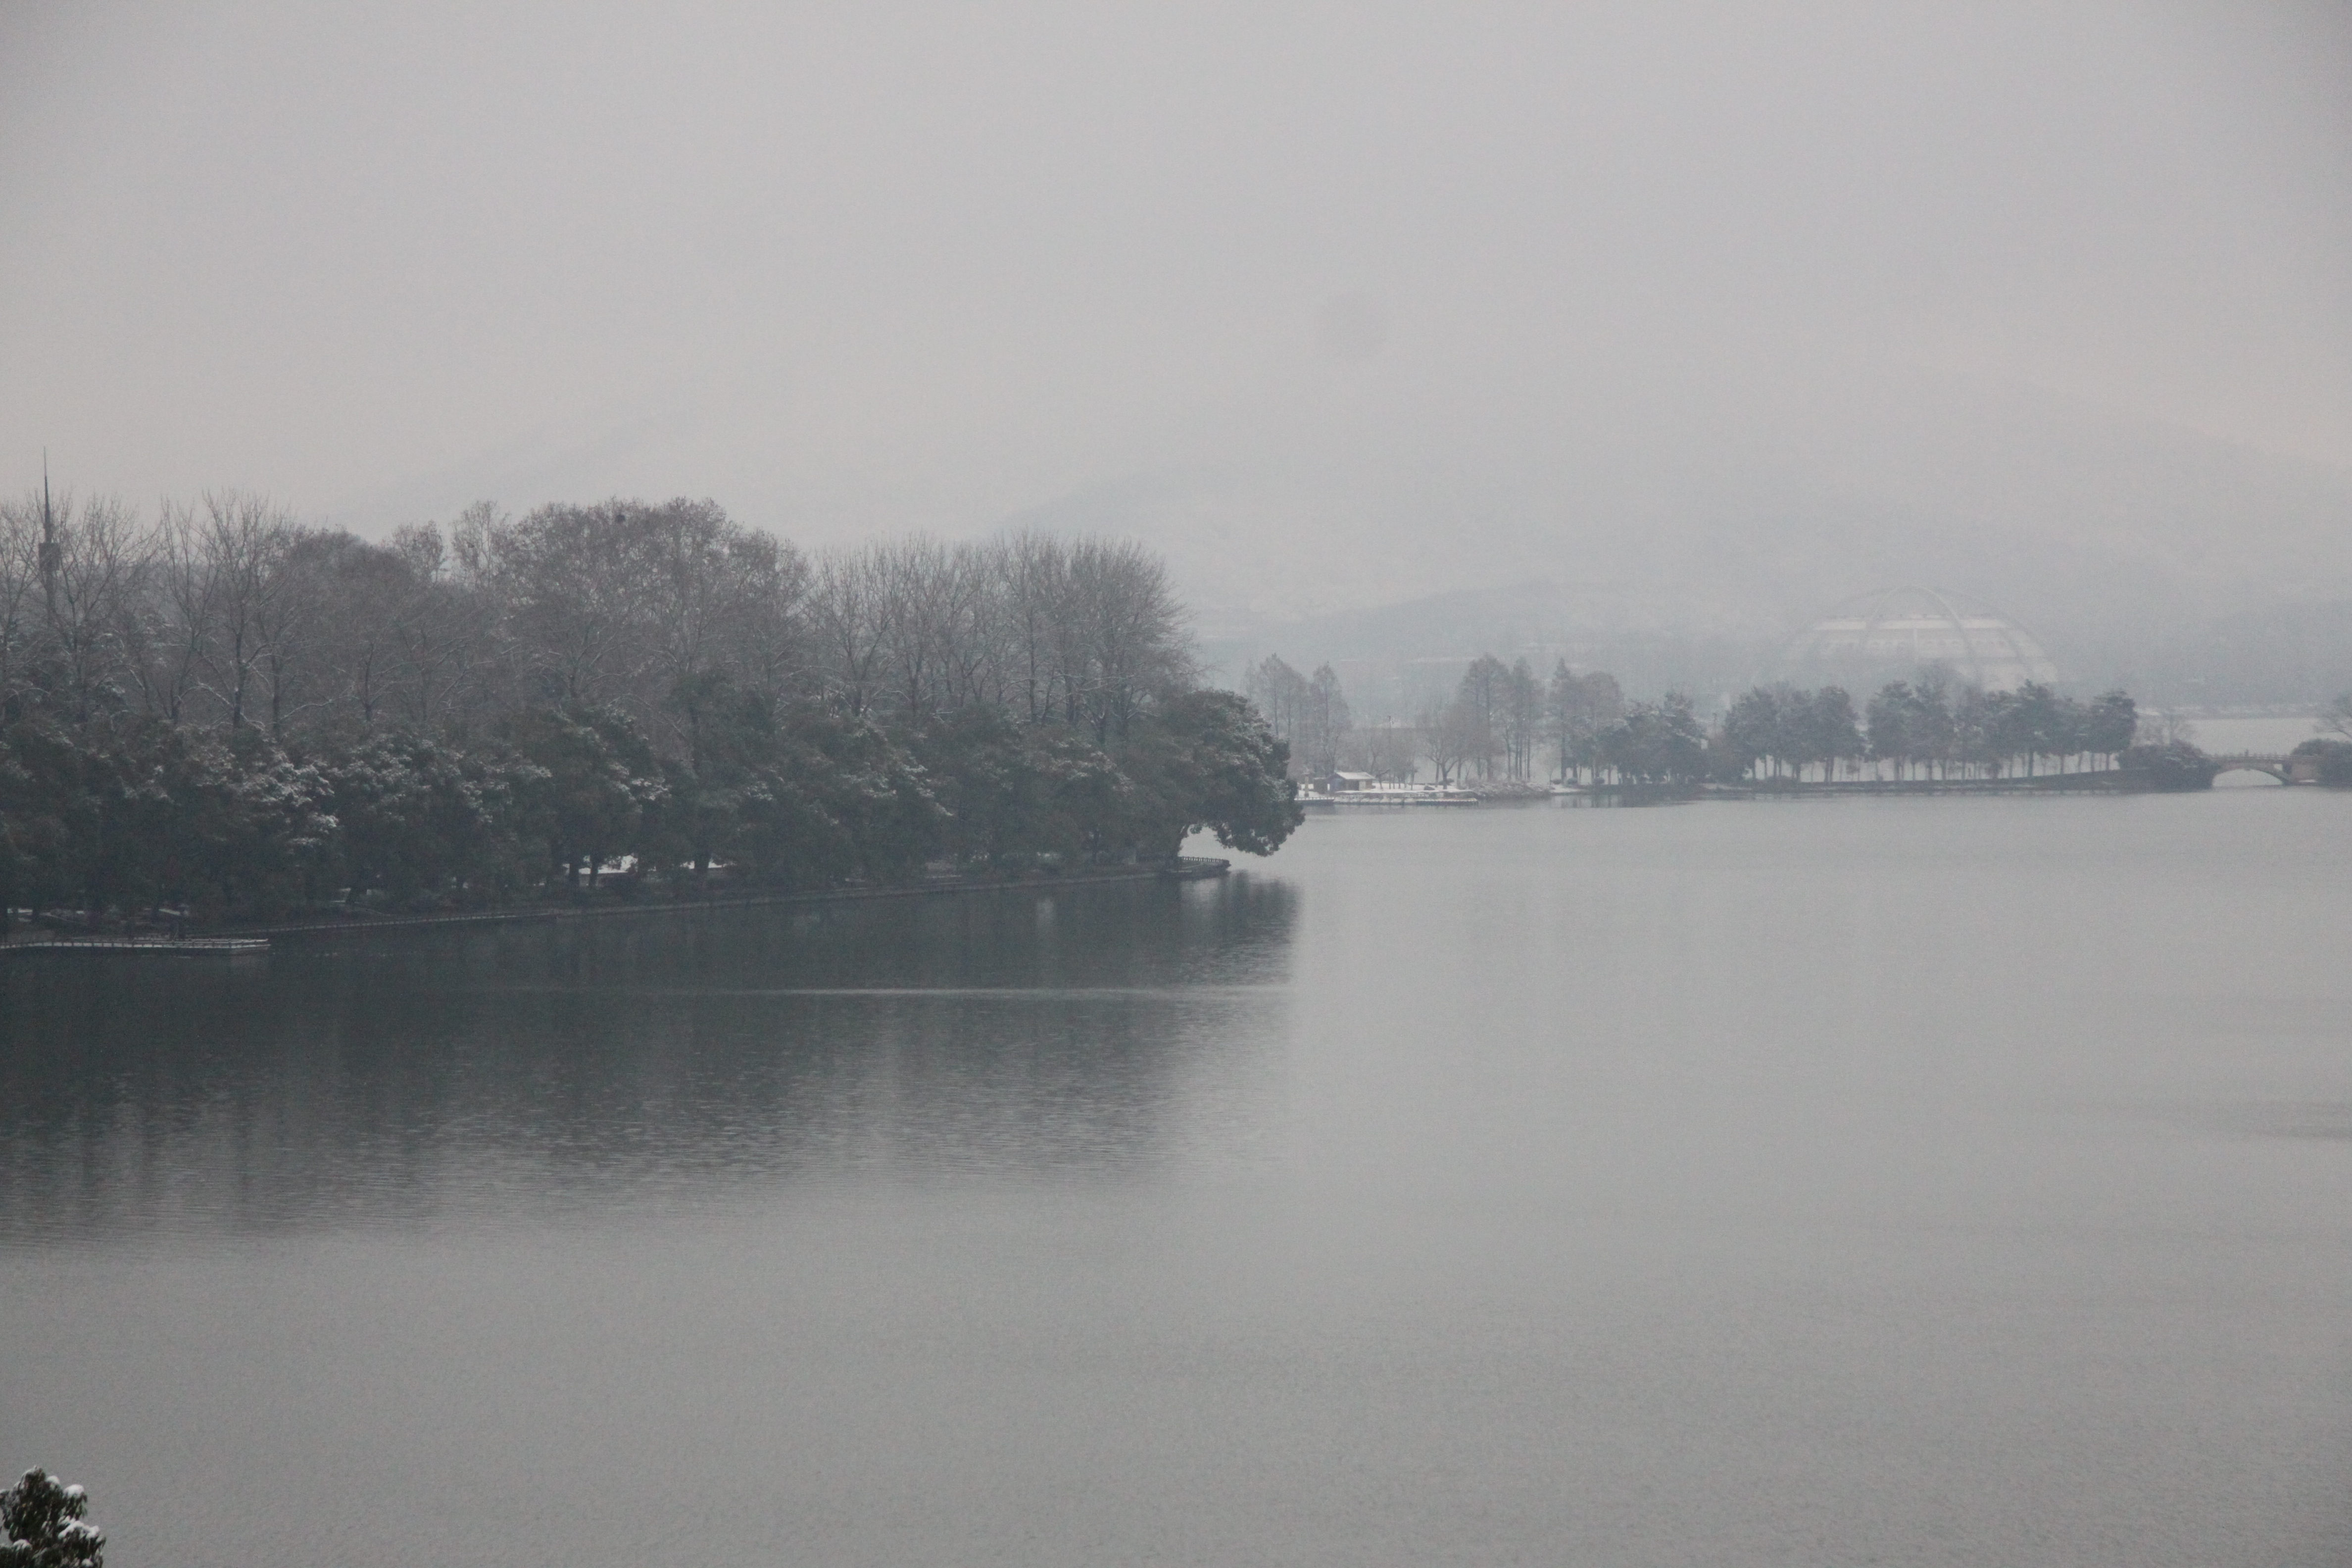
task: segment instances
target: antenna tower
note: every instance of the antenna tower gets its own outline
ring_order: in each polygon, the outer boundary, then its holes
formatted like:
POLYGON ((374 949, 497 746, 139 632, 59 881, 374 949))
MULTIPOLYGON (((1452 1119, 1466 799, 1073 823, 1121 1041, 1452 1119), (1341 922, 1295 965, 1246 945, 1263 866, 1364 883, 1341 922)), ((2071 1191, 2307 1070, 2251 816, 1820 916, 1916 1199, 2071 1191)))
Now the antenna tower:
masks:
POLYGON ((43 537, 39 551, 39 562, 43 581, 47 617, 53 628, 57 618, 56 577, 61 564, 62 550, 56 538, 46 451, 46 447, 43 450, 43 537))

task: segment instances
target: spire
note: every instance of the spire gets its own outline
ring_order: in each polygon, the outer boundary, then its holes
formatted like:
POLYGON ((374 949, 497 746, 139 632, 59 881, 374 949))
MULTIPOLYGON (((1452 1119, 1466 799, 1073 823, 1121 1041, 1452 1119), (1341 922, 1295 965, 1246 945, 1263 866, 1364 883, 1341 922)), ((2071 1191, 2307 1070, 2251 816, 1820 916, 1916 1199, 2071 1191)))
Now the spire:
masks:
POLYGON ((57 616, 56 595, 56 577, 61 563, 61 549, 56 538, 47 458, 47 449, 43 448, 43 539, 38 552, 48 621, 53 628, 57 616))

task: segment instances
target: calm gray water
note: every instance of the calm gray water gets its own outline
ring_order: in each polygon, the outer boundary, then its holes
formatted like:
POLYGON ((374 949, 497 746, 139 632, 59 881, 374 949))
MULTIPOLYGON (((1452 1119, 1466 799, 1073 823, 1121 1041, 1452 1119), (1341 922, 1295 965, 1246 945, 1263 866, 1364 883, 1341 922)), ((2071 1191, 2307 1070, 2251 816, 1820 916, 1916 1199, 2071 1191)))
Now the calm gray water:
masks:
POLYGON ((1323 817, 1278 857, 1223 882, 388 940, 231 966, 19 961, 0 973, 0 1467, 45 1463, 91 1487, 117 1568, 152 1564, 1569 1564, 2338 1565, 2352 1548, 2352 798, 2252 788, 2175 799, 1853 801, 1323 817))

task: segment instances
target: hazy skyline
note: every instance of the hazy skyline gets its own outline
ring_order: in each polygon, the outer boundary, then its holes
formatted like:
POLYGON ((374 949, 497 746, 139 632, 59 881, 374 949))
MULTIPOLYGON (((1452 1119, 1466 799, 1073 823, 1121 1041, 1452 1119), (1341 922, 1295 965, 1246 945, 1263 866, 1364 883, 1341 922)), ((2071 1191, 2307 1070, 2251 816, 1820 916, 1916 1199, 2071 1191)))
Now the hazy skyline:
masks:
POLYGON ((1888 510, 1928 496, 1967 528, 2203 581, 2258 560, 2257 589, 2352 591, 2342 524, 2352 512, 2352 25, 2333 6, 1998 6, 902 9, 554 9, 8 6, 0 15, 11 91, 0 100, 2 488, 37 483, 42 446, 60 483, 133 500, 242 485, 369 535, 489 497, 512 509, 610 494, 713 496, 741 520, 814 543, 917 528, 966 534, 1024 516, 1133 531, 1169 552, 1202 600, 1300 611, 1535 575, 1591 576, 1708 609, 1735 599, 1721 544, 1806 557, 1809 527, 1905 563, 1900 540, 1947 524, 1888 510), (2174 441, 2259 477, 2163 519, 2135 458, 2174 441), (2053 415, 2076 434, 2022 458, 2053 415))

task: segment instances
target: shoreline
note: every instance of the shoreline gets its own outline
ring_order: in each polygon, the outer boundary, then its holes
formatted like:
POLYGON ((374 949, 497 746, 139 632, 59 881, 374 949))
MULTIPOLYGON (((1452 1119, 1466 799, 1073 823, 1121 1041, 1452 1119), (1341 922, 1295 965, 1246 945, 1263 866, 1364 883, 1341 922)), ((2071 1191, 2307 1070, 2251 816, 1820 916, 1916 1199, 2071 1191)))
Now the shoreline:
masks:
POLYGON ((1231 873, 1232 862, 1223 858, 1181 857, 1172 865, 1122 867, 1082 873, 987 879, 944 878, 917 885, 759 894, 704 899, 661 899, 594 905, 545 905, 442 914, 299 920, 209 929, 205 934, 178 937, 91 932, 88 937, 48 933, 0 942, 0 955, 62 952, 190 956, 248 956, 269 952, 277 942, 355 935, 799 905, 812 905, 1027 889, 1040 891, 1153 880, 1192 881, 1219 879, 1231 873))
MULTIPOLYGON (((1974 779, 1853 779, 1832 781, 1765 780, 1737 783, 1704 782, 1557 786, 1475 783, 1451 786, 1460 793, 1436 798, 1394 795, 1373 798, 1318 796, 1306 802, 1312 816, 1357 809, 1395 810, 1416 807, 1525 807, 1549 803, 1654 802, 1900 796, 2200 794, 2211 790, 2210 784, 2165 784, 2137 771, 2106 770, 2096 772, 1974 779)), ((2284 788, 2327 787, 2313 777, 2279 780, 2284 788)), ((2260 765, 2247 771, 2278 773, 2260 765)))
MULTIPOLYGON (((2212 785, 2169 785, 2149 782, 2140 776, 2110 772, 2003 779, 1914 780, 1769 781, 1740 784, 1631 784, 1578 787, 1549 796, 1559 801, 1634 795, 1652 799, 1733 800, 1905 795, 1999 795, 2204 794, 2210 792, 2212 785)), ((2279 787, 2299 788, 2324 787, 2301 780, 2279 787)), ((1491 804, 1514 804, 1506 798, 1491 804)))
POLYGON ((1847 780, 1822 782, 1764 781, 1741 784, 1706 784, 1699 787, 1709 795, 1729 798, 1903 795, 1948 795, 2128 794, 2199 793, 2170 790, 2129 774, 2110 771, 2018 778, 1945 780, 1847 780))

